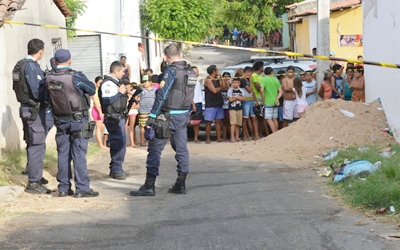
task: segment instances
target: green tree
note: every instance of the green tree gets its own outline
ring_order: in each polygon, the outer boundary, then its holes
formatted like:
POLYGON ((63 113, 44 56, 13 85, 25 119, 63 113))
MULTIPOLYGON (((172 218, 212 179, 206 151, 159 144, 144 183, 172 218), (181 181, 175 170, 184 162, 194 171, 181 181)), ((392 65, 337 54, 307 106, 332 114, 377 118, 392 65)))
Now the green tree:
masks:
MULTIPOLYGON (((268 34, 274 30, 282 27, 282 21, 279 16, 286 12, 285 6, 300 1, 290 0, 234 0, 232 1, 228 1, 229 7, 226 13, 227 17, 235 23, 241 30, 245 30, 252 33, 256 33, 261 30, 264 34, 268 34)), ((272 49, 272 42, 269 35, 268 38, 268 44, 270 45, 270 49, 272 49)))
POLYGON ((202 41, 210 31, 210 27, 214 24, 214 0, 208 0, 145 0, 141 8, 141 17, 143 26, 163 38, 168 39, 191 41, 202 41))
MULTIPOLYGON (((66 27, 69 28, 74 28, 78 16, 83 14, 86 11, 84 10, 88 7, 80 0, 65 0, 65 3, 67 7, 73 14, 70 16, 66 18, 66 27)), ((76 32, 71 30, 67 30, 67 37, 70 38, 76 36, 76 32)))

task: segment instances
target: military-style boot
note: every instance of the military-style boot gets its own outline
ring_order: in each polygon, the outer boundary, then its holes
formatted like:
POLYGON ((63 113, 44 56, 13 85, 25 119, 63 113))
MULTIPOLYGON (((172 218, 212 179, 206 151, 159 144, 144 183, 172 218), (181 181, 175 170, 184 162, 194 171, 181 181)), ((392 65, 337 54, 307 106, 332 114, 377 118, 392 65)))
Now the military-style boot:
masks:
POLYGON ((146 179, 144 185, 141 186, 138 190, 134 191, 130 191, 130 195, 133 196, 155 196, 155 186, 156 176, 148 173, 146 175, 146 179))
POLYGON ((187 178, 187 173, 178 172, 178 177, 176 181, 176 182, 173 187, 168 190, 169 193, 184 194, 186 194, 185 184, 186 176, 187 178))

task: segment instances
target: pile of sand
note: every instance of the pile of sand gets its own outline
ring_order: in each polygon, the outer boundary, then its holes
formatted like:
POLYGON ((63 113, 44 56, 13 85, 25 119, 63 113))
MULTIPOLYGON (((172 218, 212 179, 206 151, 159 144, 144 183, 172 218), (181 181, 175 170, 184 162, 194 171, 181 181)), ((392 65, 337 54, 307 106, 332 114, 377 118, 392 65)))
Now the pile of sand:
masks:
POLYGON ((199 150, 203 153, 209 153, 211 155, 216 152, 224 152, 223 155, 227 155, 245 160, 270 161, 282 161, 286 162, 301 161, 305 161, 309 162, 314 161, 314 155, 321 155, 321 151, 344 148, 351 146, 370 144, 386 145, 397 143, 392 136, 380 130, 381 126, 388 127, 385 115, 378 101, 375 101, 369 104, 351 102, 340 100, 328 100, 315 103, 307 109, 304 117, 293 123, 290 126, 256 142, 226 143, 218 143, 214 142, 210 145, 199 145, 199 150), (351 111, 355 116, 353 117, 346 117, 339 109, 351 111))

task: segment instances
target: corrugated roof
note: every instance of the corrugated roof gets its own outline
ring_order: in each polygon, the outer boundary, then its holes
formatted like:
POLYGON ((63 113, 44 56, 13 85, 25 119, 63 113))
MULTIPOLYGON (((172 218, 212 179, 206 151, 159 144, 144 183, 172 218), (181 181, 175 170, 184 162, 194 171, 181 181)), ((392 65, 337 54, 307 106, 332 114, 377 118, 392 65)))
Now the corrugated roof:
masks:
MULTIPOLYGON (((4 26, 4 21, 12 20, 15 15, 16 11, 20 10, 24 4, 25 4, 26 0, 0 0, 0 27, 4 26)), ((73 14, 67 7, 64 1, 65 0, 53 0, 53 1, 59 9, 64 16, 67 17, 73 14)))
MULTIPOLYGON (((358 5, 362 3, 362 0, 341 0, 343 1, 338 1, 330 4, 330 11, 336 11, 345 8, 349 8, 358 5)), ((313 15, 317 14, 317 9, 315 6, 315 8, 301 12, 297 13, 293 13, 290 17, 295 17, 304 16, 313 15)), ((284 6, 288 9, 290 9, 300 5, 306 2, 303 2, 299 3, 293 3, 295 4, 284 6)))

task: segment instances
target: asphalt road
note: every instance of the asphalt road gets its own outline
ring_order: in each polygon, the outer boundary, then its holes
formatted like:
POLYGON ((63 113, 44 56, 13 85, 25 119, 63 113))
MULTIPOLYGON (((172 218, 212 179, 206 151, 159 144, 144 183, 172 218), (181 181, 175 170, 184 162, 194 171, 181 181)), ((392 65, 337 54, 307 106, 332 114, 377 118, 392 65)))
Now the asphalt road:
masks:
MULTIPOLYGON (((157 181, 157 195, 153 197, 128 197, 128 191, 142 184, 144 176, 134 176, 125 181, 93 181, 92 186, 102 194, 97 199, 109 199, 120 204, 119 209, 85 210, 70 212, 55 212, 40 214, 34 212, 16 217, 2 225, 0 241, 0 249, 399 249, 399 245, 376 236, 376 234, 390 231, 389 225, 382 225, 348 210, 327 195, 324 185, 312 170, 296 169, 289 165, 281 165, 265 162, 245 162, 207 157, 206 161, 203 156, 191 157, 191 171, 187 184, 188 195, 179 195, 167 194, 167 190, 175 178, 175 161, 172 153, 166 153, 163 158, 160 176, 157 181), (362 226, 356 226, 358 220, 369 224, 362 226)), ((127 162, 134 160, 128 156, 127 162)))
MULTIPOLYGON (((199 152, 191 152, 191 172, 187 181, 187 195, 167 194, 167 190, 176 179, 176 162, 169 146, 167 146, 160 169, 160 176, 156 181, 157 193, 156 197, 129 197, 129 191, 137 188, 143 183, 145 170, 144 166, 145 152, 139 155, 130 153, 140 149, 129 149, 126 158, 125 170, 132 174, 126 181, 117 181, 103 177, 93 178, 96 172, 107 175, 108 155, 104 154, 89 165, 92 175, 92 187, 100 193, 100 197, 90 199, 103 199, 116 204, 115 208, 52 212, 40 213, 33 211, 29 213, 13 217, 0 225, 0 249, 197 249, 317 249, 400 249, 398 243, 387 241, 376 235, 395 231, 393 225, 381 224, 350 210, 328 194, 325 179, 316 176, 314 171, 294 165, 277 164, 268 162, 246 162, 223 159, 223 150, 214 156, 203 155, 199 152)), ((220 68, 237 61, 245 59, 251 53, 200 47, 193 51, 190 61, 204 68, 208 64, 218 64, 220 68)))

